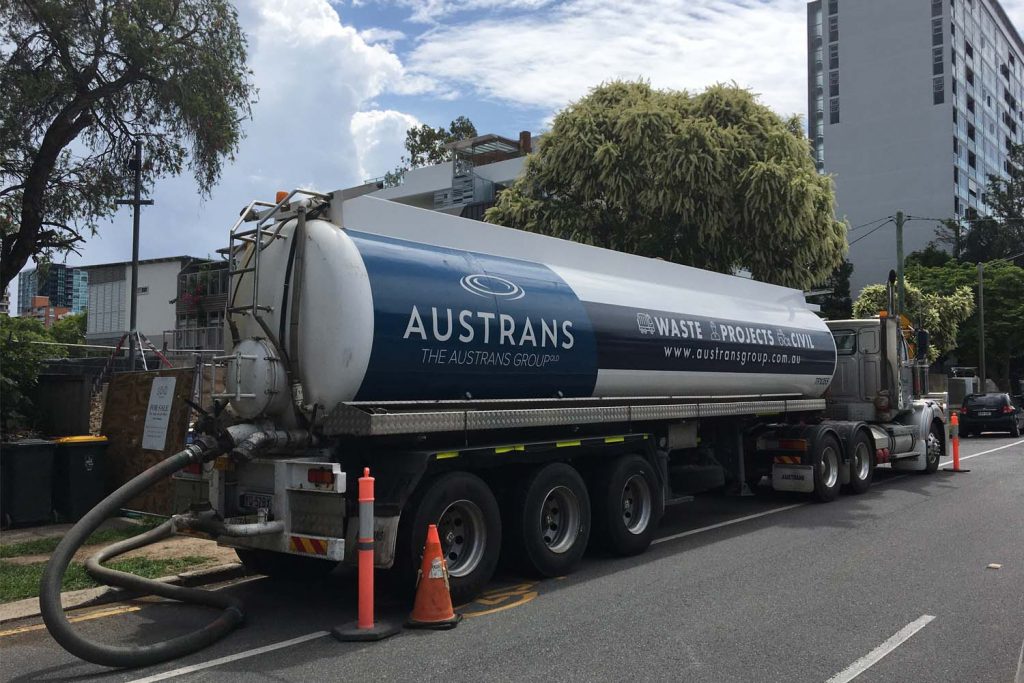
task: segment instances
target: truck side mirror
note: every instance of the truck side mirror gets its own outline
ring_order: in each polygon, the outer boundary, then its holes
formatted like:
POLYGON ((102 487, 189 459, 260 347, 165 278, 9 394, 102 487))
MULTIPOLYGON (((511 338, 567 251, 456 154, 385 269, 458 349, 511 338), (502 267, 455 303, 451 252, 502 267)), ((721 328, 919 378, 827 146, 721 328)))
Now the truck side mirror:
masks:
POLYGON ((930 336, 927 330, 918 330, 916 334, 917 345, 917 359, 927 359, 929 348, 930 336))

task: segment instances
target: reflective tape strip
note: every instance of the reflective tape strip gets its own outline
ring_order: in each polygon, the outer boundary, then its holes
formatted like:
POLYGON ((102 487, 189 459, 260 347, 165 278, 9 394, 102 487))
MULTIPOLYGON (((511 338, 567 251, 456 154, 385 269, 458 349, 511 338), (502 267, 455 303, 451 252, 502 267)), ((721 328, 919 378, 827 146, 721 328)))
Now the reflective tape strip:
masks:
POLYGON ((291 551, 307 554, 320 555, 327 555, 328 550, 328 546, 327 542, 321 539, 308 538, 299 536, 291 536, 289 539, 289 547, 291 551))
POLYGON ((625 436, 617 436, 615 437, 606 437, 603 442, 607 444, 616 443, 621 443, 625 441, 625 436))
POLYGON ((358 529, 359 537, 364 538, 372 538, 374 534, 374 504, 371 499, 370 501, 359 502, 359 516, 358 529))
POLYGON ((451 452, 447 452, 437 453, 435 457, 438 460, 446 459, 455 458, 459 456, 459 451, 453 451, 451 452))
POLYGON ((495 454, 502 454, 517 451, 522 452, 526 450, 525 445, 509 445, 511 446, 496 447, 494 450, 495 454))
POLYGON ((580 446, 581 442, 578 440, 573 440, 571 441, 564 441, 556 442, 556 448, 571 447, 580 446))

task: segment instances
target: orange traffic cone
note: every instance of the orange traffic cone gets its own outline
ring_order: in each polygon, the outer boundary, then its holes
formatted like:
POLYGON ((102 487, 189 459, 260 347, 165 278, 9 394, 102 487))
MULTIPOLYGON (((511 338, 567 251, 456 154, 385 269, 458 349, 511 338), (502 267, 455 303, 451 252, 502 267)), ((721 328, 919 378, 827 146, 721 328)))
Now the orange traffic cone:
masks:
POLYGON ((447 566, 443 557, 436 525, 429 525, 412 614, 405 625, 409 628, 448 629, 455 627, 462 617, 454 613, 450 596, 447 566))

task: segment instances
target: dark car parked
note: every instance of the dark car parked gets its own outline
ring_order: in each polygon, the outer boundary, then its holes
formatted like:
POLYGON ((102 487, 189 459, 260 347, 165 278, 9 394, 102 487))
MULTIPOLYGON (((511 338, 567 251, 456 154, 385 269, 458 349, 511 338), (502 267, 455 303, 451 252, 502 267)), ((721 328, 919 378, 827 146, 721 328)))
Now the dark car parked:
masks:
POLYGON ((960 413, 959 422, 960 435, 967 437, 989 431, 1008 432, 1015 437, 1019 437, 1024 429, 1024 412, 1018 399, 1011 398, 1007 393, 988 393, 986 394, 972 394, 965 397, 960 413))

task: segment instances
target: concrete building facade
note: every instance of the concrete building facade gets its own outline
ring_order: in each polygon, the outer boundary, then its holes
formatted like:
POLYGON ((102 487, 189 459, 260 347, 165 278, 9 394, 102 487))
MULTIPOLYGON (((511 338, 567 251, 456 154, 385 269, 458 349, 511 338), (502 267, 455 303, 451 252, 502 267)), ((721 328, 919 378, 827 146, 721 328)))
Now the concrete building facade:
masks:
MULTIPOLYGON (((131 262, 122 262, 84 267, 89 274, 87 331, 86 339, 89 344, 115 344, 129 328, 130 312, 131 262)), ((141 260, 139 261, 137 329, 159 347, 165 330, 174 329, 176 324, 176 306, 174 302, 178 292, 178 277, 182 270, 197 259, 185 256, 141 260)))
POLYGON ((997 0, 814 0, 808 3, 808 129, 818 170, 835 177, 838 216, 850 222, 850 259, 854 266, 850 292, 855 296, 864 285, 884 281, 889 270, 896 267, 896 231, 893 223, 884 221, 901 210, 910 217, 903 230, 905 254, 924 248, 934 238, 939 219, 969 220, 986 212, 985 191, 988 176, 1004 173, 1009 145, 1021 141, 1024 70, 1024 42, 997 0))

